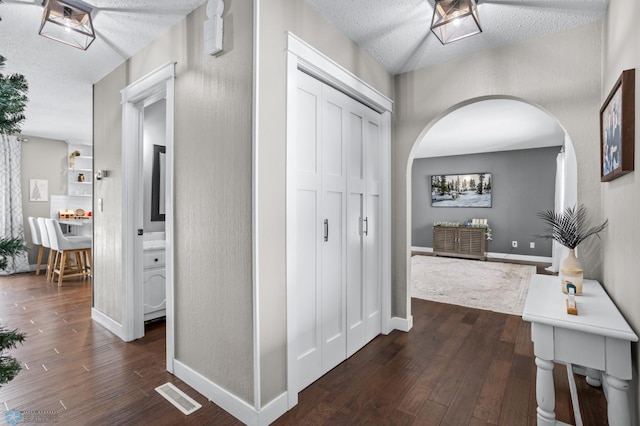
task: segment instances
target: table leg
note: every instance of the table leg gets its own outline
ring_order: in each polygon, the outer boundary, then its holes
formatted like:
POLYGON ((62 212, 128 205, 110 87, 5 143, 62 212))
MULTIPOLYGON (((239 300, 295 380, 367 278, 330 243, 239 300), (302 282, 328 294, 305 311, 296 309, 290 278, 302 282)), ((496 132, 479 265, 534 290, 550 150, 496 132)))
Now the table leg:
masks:
POLYGON ((555 418, 555 394, 553 374, 554 362, 537 357, 535 360, 537 368, 536 381, 537 415, 537 426, 555 426, 556 422, 555 418))
POLYGON ((586 382, 591 386, 596 387, 600 387, 601 385, 601 372, 595 369, 590 368, 586 368, 586 382))
POLYGON ((627 391, 629 387, 629 382, 607 374, 606 379, 609 386, 608 389, 608 418, 610 426, 627 426, 631 425, 629 399, 628 401, 627 391))

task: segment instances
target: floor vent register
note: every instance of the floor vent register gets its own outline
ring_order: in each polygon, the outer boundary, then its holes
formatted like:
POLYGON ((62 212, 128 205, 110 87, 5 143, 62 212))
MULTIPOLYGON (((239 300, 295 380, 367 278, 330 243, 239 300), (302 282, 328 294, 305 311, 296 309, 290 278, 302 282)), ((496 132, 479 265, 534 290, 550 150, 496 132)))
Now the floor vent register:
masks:
POLYGON ((155 390, 172 404, 186 415, 190 414, 201 408, 201 405, 171 383, 167 383, 155 388, 155 390))

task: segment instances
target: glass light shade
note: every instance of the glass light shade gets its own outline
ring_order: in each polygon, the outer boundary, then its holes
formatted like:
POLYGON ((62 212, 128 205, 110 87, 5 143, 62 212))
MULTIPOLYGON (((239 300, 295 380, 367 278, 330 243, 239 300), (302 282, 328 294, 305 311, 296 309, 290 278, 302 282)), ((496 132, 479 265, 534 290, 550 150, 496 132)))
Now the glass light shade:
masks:
POLYGON ((479 19, 476 0, 436 0, 431 26, 432 31, 442 44, 450 43, 482 32, 479 19))
POLYGON ((95 33, 92 23, 91 14, 92 8, 72 0, 45 0, 44 7, 44 11, 39 34, 46 37, 82 50, 86 50, 95 39, 95 33))

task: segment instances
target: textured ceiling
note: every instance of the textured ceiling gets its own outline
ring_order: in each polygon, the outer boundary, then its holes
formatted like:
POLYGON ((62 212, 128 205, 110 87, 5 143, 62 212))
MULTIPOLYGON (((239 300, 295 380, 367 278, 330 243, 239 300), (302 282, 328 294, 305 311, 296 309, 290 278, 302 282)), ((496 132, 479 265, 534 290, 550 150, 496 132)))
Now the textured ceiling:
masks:
MULTIPOLYGON (((305 0, 328 21, 341 30, 393 74, 399 74, 476 53, 515 43, 546 34, 565 30, 601 19, 607 8, 608 0, 479 0, 478 11, 483 33, 445 45, 441 44, 429 29, 435 0, 305 0)), ((469 105, 452 112, 436 123, 425 136, 416 153, 416 158, 533 148, 563 145, 564 132, 553 118, 544 112, 525 103, 511 100, 490 100, 469 105)))
POLYGON ((25 114, 27 118, 22 131, 26 135, 78 142, 92 142, 92 85, 164 32, 206 0, 139 0, 135 1, 119 0, 94 0, 83 2, 94 8, 92 15, 97 38, 86 52, 45 38, 38 35, 43 9, 39 0, 5 0, 0 6, 0 54, 6 58, 6 66, 2 74, 17 72, 25 75, 29 85, 29 100, 25 114))
POLYGON ((434 0, 305 0, 327 20, 341 30, 393 74, 397 74, 451 60, 458 57, 514 43, 544 34, 561 31, 600 19, 606 11, 608 0, 479 0, 478 11, 483 33, 443 46, 431 32, 429 28, 433 12, 434 0))
POLYGON ((565 133, 554 118, 538 108, 521 101, 502 99, 495 99, 476 102, 460 108, 443 117, 428 131, 417 150, 415 158, 433 157, 536 148, 563 145, 565 133))
MULTIPOLYGON (((5 73, 17 72, 25 75, 30 87, 23 134, 70 141, 92 141, 92 85, 169 28, 206 0, 92 0, 85 2, 94 8, 93 16, 97 40, 84 52, 37 35, 42 13, 41 0, 5 0, 0 6, 0 54, 7 58, 5 73)), ((483 33, 443 47, 429 31, 433 0, 306 0, 311 6, 381 63, 386 69, 395 74, 451 60, 464 55, 490 49, 547 33, 559 31, 600 19, 606 9, 607 0, 481 0, 478 6, 483 33)))

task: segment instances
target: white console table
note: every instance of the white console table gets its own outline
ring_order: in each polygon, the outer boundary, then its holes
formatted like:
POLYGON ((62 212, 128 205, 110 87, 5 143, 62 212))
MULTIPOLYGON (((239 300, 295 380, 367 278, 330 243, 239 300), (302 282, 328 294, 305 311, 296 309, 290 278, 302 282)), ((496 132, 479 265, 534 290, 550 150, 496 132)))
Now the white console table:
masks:
MULTIPOLYGON (((523 314, 523 320, 531 322, 531 332, 537 369, 536 388, 538 426, 549 426, 558 424, 555 417, 555 393, 553 375, 554 361, 571 365, 578 365, 602 372, 601 376, 608 386, 608 418, 610 426, 630 426, 631 422, 627 392, 632 375, 631 354, 631 342, 637 342, 638 338, 604 290, 599 282, 592 280, 584 280, 583 295, 576 297, 578 315, 567 315, 565 303, 566 295, 561 292, 559 277, 554 276, 534 275, 530 284, 523 314)), ((601 377, 594 377, 589 383, 597 382, 601 377)))

